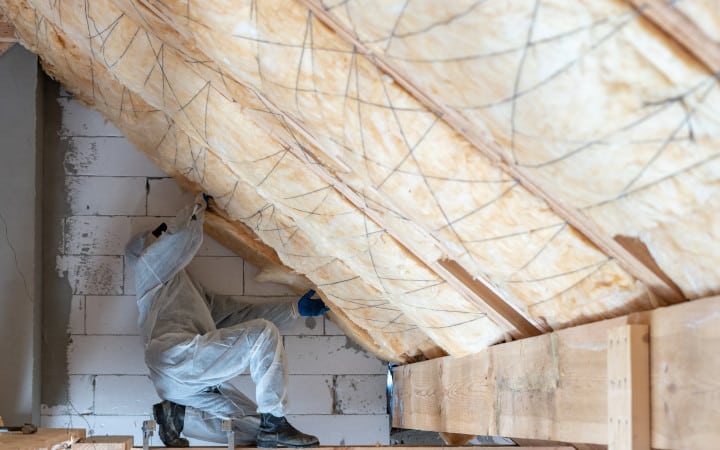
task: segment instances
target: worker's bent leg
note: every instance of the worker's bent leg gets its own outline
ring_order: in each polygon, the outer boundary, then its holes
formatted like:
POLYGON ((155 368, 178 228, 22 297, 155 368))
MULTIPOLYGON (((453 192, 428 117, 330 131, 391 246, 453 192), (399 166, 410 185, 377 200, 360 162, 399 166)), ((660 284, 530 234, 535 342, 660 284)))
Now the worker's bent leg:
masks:
POLYGON ((217 328, 223 328, 230 327, 248 321, 261 318, 273 322, 276 326, 280 326, 290 322, 298 318, 297 299, 291 302, 268 304, 269 303, 253 304, 249 303, 230 296, 215 296, 210 298, 209 303, 210 312, 217 328))
POLYGON ((285 354, 280 334, 276 326, 267 320, 257 319, 231 327, 214 330, 151 356, 160 364, 155 366, 158 372, 156 387, 168 388, 164 391, 158 389, 160 396, 177 403, 193 406, 188 400, 207 388, 221 385, 241 374, 249 371, 256 388, 257 412, 283 416, 285 412, 287 400, 287 379, 285 354))

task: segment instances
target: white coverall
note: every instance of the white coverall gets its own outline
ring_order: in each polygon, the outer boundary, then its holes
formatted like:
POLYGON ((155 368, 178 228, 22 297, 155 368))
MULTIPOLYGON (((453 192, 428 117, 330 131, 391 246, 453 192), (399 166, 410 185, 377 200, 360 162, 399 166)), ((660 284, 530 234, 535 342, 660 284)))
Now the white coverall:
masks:
POLYGON ((281 338, 276 325, 298 318, 297 305, 293 303, 254 305, 243 303, 231 297, 206 295, 201 287, 190 278, 184 269, 192 259, 202 243, 205 202, 200 198, 182 211, 159 239, 147 246, 152 233, 146 233, 133 239, 127 246, 128 260, 135 273, 137 302, 139 311, 139 328, 145 344, 145 360, 158 395, 162 398, 186 406, 184 432, 187 436, 215 442, 224 442, 227 438, 221 428, 221 419, 232 418, 237 446, 254 443, 259 426, 258 413, 269 413, 279 417, 286 414, 287 381, 286 362, 281 338), (248 370, 256 388, 256 404, 228 382, 248 370))

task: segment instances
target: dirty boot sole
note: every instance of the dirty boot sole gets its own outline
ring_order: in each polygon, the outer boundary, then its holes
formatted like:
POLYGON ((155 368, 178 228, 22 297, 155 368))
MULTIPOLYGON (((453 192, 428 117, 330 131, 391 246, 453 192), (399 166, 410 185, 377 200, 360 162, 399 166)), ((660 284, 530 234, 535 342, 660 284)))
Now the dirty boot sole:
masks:
POLYGON ((179 447, 184 448, 189 447, 189 441, 186 439, 179 436, 182 429, 181 424, 178 431, 178 424, 173 423, 173 418, 168 416, 168 410, 166 412, 162 402, 157 404, 153 405, 153 414, 159 428, 158 433, 161 440, 166 447, 179 447))
POLYGON ((292 444, 279 442, 274 439, 257 439, 257 447, 260 448, 313 448, 319 446, 319 441, 312 442, 307 444, 292 444))

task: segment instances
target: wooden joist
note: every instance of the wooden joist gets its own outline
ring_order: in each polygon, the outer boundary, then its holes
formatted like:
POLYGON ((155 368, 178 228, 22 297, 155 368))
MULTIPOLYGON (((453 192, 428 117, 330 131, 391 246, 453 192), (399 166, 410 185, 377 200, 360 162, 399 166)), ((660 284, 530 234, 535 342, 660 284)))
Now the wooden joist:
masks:
MULTIPOLYGON (((554 445, 552 446, 517 446, 509 447, 515 450, 576 450, 575 447, 568 445, 554 445)), ((378 445, 374 446, 324 446, 318 447, 319 449, 332 450, 363 450, 389 448, 398 448, 395 446, 383 446, 378 445)), ((453 448, 459 450, 496 450, 500 447, 494 446, 458 446, 453 448)), ((401 446, 401 450, 435 450, 444 449, 447 447, 433 446, 401 446)), ((219 447, 192 447, 192 450, 213 450, 226 449, 227 446, 219 447)), ((164 447, 150 447, 151 449, 164 450, 177 450, 182 448, 164 447)), ((133 450, 142 450, 142 447, 133 447, 133 450)))
POLYGON ((720 380, 720 296, 705 299, 572 328, 537 337, 495 346, 477 354, 459 358, 448 357, 399 367, 394 370, 393 407, 393 426, 456 433, 494 435, 601 444, 608 444, 608 331, 630 324, 649 326, 651 448, 676 448, 715 449, 720 438, 720 380))

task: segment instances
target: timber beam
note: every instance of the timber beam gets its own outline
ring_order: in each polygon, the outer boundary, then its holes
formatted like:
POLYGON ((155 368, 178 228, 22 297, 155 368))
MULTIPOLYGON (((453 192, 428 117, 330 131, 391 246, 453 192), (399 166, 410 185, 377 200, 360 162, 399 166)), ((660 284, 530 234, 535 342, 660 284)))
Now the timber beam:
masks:
POLYGON ((644 422, 649 421, 649 440, 652 448, 670 448, 715 449, 720 439, 720 351, 720 297, 713 297, 571 328, 541 336, 498 345, 465 357, 447 357, 394 368, 392 426, 454 433, 491 435, 610 445, 616 448, 643 448, 614 446, 621 440, 648 432, 644 422), (628 325, 645 325, 649 332, 628 325), (617 423, 620 419, 624 428, 618 431, 617 423), (649 367, 643 368, 642 363, 649 360, 649 367), (607 403, 614 398, 612 409, 607 403), (643 390, 649 387, 649 398, 643 390))
MULTIPOLYGON (((387 448, 398 448, 402 450, 439 450, 448 448, 443 446, 386 446, 375 445, 371 446, 321 446, 316 448, 323 450, 367 450, 387 448)), ((511 449, 516 450, 576 450, 576 448, 570 445, 552 445, 550 446, 512 446, 511 449)), ((454 446, 453 449, 464 450, 496 450, 503 447, 493 446, 454 446)), ((227 445, 223 447, 189 447, 192 450, 214 450, 227 449, 227 445)), ((184 450, 189 448, 187 447, 183 448, 163 447, 150 447, 151 449, 162 450, 184 450)), ((133 447, 133 450, 142 450, 142 447, 133 447)), ((238 448, 256 448, 254 447, 235 447, 238 448)))

